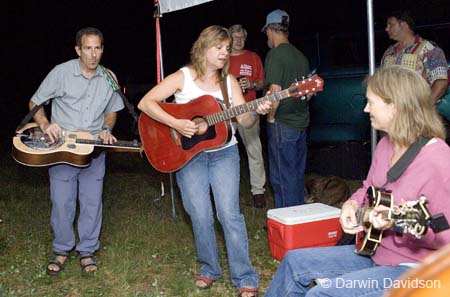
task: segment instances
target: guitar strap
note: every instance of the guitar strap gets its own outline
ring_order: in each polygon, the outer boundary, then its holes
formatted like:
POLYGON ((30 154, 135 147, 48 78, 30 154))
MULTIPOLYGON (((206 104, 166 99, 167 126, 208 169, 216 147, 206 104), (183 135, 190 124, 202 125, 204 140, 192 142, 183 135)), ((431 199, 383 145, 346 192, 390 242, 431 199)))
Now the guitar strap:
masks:
POLYGON ((225 105, 227 109, 231 107, 230 102, 228 95, 228 89, 226 84, 227 78, 225 78, 219 82, 221 90, 224 100, 225 105))
POLYGON ((418 154, 423 146, 429 142, 430 138, 420 136, 407 150, 396 163, 387 173, 387 180, 382 187, 384 189, 387 184, 396 181, 403 173, 412 162, 418 154))
POLYGON ((138 121, 138 116, 134 109, 134 107, 126 97, 122 91, 118 83, 113 75, 109 69, 101 65, 99 65, 100 68, 104 74, 106 79, 114 91, 115 91, 119 94, 128 110, 130 114, 133 118, 135 122, 136 125, 138 121))
MULTIPOLYGON (((387 172, 387 180, 382 189, 389 183, 394 181, 398 179, 401 175, 412 162, 424 145, 426 145, 430 139, 426 137, 420 136, 408 149, 391 169, 387 172)), ((442 212, 431 217, 428 224, 432 230, 436 233, 446 230, 450 229, 450 225, 442 212)))
POLYGON ((38 110, 44 105, 48 104, 52 98, 39 105, 35 105, 31 111, 25 116, 21 122, 17 127, 15 131, 17 133, 24 125, 28 123, 38 110))
MULTIPOLYGON (((109 69, 99 64, 99 66, 105 76, 106 79, 114 91, 115 91, 119 94, 128 110, 137 125, 138 120, 138 116, 135 111, 133 106, 122 92, 120 87, 112 74, 109 69)), ((44 105, 48 104, 53 98, 51 98, 40 105, 36 105, 23 119, 16 129, 16 134, 18 130, 19 130, 32 119, 36 112, 44 105)))

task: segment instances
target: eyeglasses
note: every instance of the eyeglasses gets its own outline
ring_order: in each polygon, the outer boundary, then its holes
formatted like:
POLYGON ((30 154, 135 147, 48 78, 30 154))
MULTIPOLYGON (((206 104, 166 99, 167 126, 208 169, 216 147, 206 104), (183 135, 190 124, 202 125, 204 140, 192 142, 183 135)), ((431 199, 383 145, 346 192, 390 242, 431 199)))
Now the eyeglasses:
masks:
POLYGON ((246 40, 246 37, 242 36, 238 37, 237 36, 232 38, 234 39, 232 40, 242 40, 240 41, 245 40, 246 40))

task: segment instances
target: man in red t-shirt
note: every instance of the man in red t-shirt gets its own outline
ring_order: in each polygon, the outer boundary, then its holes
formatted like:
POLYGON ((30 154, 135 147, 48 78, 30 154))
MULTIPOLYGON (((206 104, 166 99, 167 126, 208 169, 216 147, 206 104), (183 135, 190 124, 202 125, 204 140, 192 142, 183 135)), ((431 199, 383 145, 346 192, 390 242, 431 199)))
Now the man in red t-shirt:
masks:
MULTIPOLYGON (((232 45, 232 49, 230 57, 230 67, 229 72, 237 78, 241 86, 246 102, 251 101, 256 99, 256 91, 263 89, 264 73, 263 66, 260 57, 254 52, 244 49, 247 35, 247 32, 242 25, 237 24, 230 27, 229 29, 233 39, 232 45)), ((260 138, 260 125, 259 120, 250 128, 246 128, 233 121, 233 124, 237 129, 245 147, 248 156, 250 177, 251 189, 254 200, 254 206, 258 208, 262 208, 266 206, 265 195, 264 197, 266 177, 262 152, 262 148, 260 138)))

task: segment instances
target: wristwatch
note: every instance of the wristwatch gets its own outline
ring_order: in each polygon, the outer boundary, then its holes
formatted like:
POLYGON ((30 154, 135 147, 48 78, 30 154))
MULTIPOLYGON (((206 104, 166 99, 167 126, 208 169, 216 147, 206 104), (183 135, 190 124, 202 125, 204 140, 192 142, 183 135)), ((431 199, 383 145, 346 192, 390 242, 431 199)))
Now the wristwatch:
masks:
POLYGON ((103 125, 102 128, 102 130, 106 130, 110 133, 112 133, 112 128, 107 125, 103 125))

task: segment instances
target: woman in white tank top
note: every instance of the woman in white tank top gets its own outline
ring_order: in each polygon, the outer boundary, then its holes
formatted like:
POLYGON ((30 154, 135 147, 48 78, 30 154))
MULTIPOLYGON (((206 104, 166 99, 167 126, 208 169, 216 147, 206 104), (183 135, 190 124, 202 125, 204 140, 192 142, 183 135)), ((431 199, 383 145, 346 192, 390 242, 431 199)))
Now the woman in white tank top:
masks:
MULTIPOLYGON (((217 212, 217 216, 224 233, 232 284, 239 290, 239 296, 249 297, 258 295, 258 276, 251 264, 248 253, 248 242, 245 223, 239 207, 239 156, 234 133, 228 143, 220 147, 201 151, 179 170, 176 174, 186 212, 191 216, 198 258, 201 264, 200 270, 195 277, 197 287, 202 290, 210 288, 214 281, 222 278, 222 270, 220 266, 214 226, 213 201, 217 212), (213 193, 212 200, 210 194, 210 187, 213 193)), ((152 118, 170 127, 186 138, 195 138, 200 126, 191 119, 177 118, 162 109, 160 103, 173 95, 178 104, 187 103, 203 95, 210 95, 223 102, 223 97, 219 82, 225 79, 231 107, 246 103, 236 78, 228 73, 231 36, 227 29, 219 26, 211 26, 203 30, 191 49, 191 64, 170 75, 146 94, 137 107, 152 118)), ((248 127, 254 124, 259 114, 267 114, 272 105, 269 101, 259 105, 255 112, 247 112, 236 117, 240 124, 248 127)))

